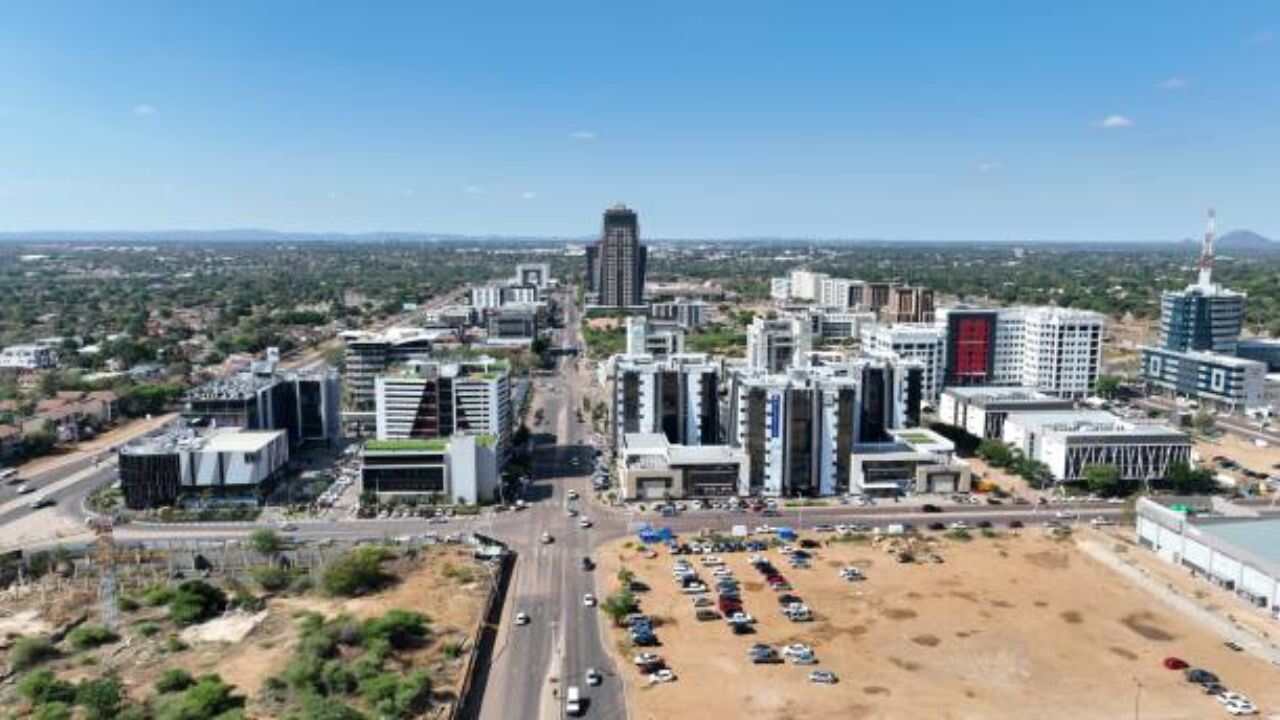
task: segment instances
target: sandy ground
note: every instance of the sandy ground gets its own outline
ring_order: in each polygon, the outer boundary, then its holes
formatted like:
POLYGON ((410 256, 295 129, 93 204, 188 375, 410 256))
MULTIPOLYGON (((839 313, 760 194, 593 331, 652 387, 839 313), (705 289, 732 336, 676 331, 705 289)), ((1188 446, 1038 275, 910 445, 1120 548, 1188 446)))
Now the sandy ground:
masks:
POLYGON ((180 635, 181 639, 189 643, 237 643, 242 641, 267 618, 269 612, 265 610, 257 613, 246 613, 240 612, 230 613, 205 623, 187 628, 180 635))
MULTIPOLYGON (((757 635, 733 636, 722 621, 697 622, 689 598, 676 592, 667 552, 650 561, 616 544, 600 552, 600 577, 612 577, 623 564, 653 586, 641 598, 643 610, 659 618, 660 653, 680 678, 676 683, 648 688, 622 659, 633 720, 698 717, 798 720, 805 718, 1130 718, 1137 698, 1144 718, 1226 717, 1218 704, 1160 665, 1171 654, 1215 671, 1229 687, 1249 695, 1265 711, 1280 708, 1280 688, 1275 685, 1276 670, 1258 660, 1227 650, 1216 638, 1078 552, 1071 540, 1057 542, 1031 530, 1025 536, 938 541, 945 564, 899 564, 870 544, 839 544, 820 550, 811 570, 790 570, 773 550, 768 554, 818 616, 814 623, 792 624, 779 614, 777 601, 742 553, 724 557, 743 586, 744 607, 758 619, 757 635), (757 641, 776 645, 800 641, 815 647, 818 666, 750 665, 745 650, 757 641), (810 685, 806 678, 811 667, 835 670, 841 681, 835 686, 810 685), (838 579, 837 568, 847 563, 861 567, 870 579, 852 584, 838 579)), ((615 652, 623 649, 624 632, 615 632, 615 652)))
MULTIPOLYGON (((271 602, 261 628, 250 635, 247 642, 230 646, 218 654, 215 662, 204 664, 200 670, 216 672, 252 697, 266 677, 280 672, 290 656, 296 636, 296 624, 293 619, 298 612, 315 611, 330 617, 344 612, 357 618, 374 617, 392 609, 406 609, 421 612, 429 617, 433 640, 421 653, 424 663, 433 660, 443 642, 465 640, 469 647, 488 586, 483 568, 476 566, 461 548, 437 546, 428 552, 436 556, 431 562, 423 564, 387 591, 366 597, 343 601, 313 596, 279 599, 271 602), (475 578, 473 582, 463 583, 443 575, 446 565, 469 569, 475 578)), ((460 664, 452 664, 444 675, 433 675, 438 688, 451 688, 460 682, 460 664)))
POLYGON ((42 618, 37 610, 29 609, 10 614, 0 615, 0 647, 7 647, 11 638, 19 636, 41 635, 50 633, 53 629, 52 625, 42 618))

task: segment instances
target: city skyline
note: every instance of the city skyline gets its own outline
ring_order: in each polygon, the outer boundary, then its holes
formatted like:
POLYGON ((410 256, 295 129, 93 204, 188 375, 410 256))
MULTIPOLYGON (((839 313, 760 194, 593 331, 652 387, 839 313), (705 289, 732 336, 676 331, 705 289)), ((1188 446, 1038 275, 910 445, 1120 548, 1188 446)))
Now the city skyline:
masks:
POLYGON ((1280 236, 1267 170, 1275 166, 1280 86, 1270 70, 1280 49, 1273 6, 1255 1, 1206 11, 1186 3, 1115 8, 1100 3, 1045 10, 974 3, 961 9, 821 7, 803 15, 777 7, 656 6, 645 14, 586 5, 488 10, 385 5, 376 16, 355 8, 297 8, 233 3, 198 9, 143 4, 14 8, 0 38, 0 231, 264 228, 288 232, 423 232, 443 234, 590 237, 598 210, 621 200, 645 215, 647 238, 856 238, 995 241, 1146 241, 1195 237, 1207 206, 1219 208, 1224 226, 1280 236))

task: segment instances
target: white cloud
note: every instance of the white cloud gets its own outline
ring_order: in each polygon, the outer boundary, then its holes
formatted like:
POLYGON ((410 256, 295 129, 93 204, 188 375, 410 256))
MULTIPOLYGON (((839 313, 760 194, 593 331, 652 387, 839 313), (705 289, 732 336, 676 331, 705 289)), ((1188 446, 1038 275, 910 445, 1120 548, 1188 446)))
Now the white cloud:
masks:
POLYGON ((1106 117, 1098 123, 1098 126, 1105 129, 1131 128, 1134 124, 1133 120, 1128 117, 1123 115, 1113 114, 1106 117))
POLYGON ((532 191, 526 191, 521 194, 521 198, 525 200, 531 200, 537 198, 537 193, 532 191))
POLYGON ((595 131, 580 130, 570 133, 570 138, 575 140, 584 141, 591 141, 596 140, 598 136, 595 131))
POLYGON ((1161 89, 1173 91, 1183 89, 1188 86, 1188 81, 1184 78, 1177 76, 1172 76, 1158 84, 1161 89))
POLYGON ((135 105, 132 109, 134 115, 142 117, 152 115, 156 113, 156 108, 152 105, 143 103, 135 105))
POLYGON ((1000 169, 1003 165, 997 161, 981 162, 976 168, 982 173, 988 173, 1000 169))
POLYGON ((481 194, 485 191, 481 186, 475 185, 465 185, 462 189, 463 192, 467 194, 481 194))

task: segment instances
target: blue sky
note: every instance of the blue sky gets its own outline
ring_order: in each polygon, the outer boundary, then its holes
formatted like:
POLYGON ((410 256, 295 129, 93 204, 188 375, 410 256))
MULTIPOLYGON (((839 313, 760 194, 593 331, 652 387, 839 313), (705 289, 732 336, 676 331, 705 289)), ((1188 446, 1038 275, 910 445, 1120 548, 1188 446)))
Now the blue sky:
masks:
POLYGON ((0 24, 0 230, 259 227, 303 231, 411 230, 487 234, 582 235, 596 232, 602 208, 620 199, 639 210, 644 235, 659 237, 787 236, 949 239, 1164 239, 1198 235, 1206 206, 1215 205, 1224 227, 1247 227, 1280 238, 1280 2, 877 3, 839 2, 453 3, 125 2, 10 3, 0 24))

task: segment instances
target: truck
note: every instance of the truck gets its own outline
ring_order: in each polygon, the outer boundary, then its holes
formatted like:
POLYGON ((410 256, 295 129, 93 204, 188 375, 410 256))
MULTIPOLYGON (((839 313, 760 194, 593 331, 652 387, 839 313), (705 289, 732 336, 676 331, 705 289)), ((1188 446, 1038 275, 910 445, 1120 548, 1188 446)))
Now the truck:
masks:
POLYGON ((579 716, 582 712, 582 702, 580 690, 576 685, 567 687, 565 709, 566 716, 579 716))

